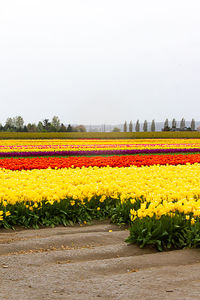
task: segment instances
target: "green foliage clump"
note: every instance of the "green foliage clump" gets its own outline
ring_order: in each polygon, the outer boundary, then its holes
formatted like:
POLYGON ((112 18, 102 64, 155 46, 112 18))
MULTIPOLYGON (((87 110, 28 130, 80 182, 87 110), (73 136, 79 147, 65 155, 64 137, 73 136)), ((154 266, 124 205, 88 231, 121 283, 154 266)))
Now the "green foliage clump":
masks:
POLYGON ((151 245, 155 246, 157 250, 161 251, 171 249, 180 249, 186 247, 200 247, 200 223, 196 222, 192 225, 190 219, 186 221, 185 215, 177 213, 172 217, 168 215, 164 215, 158 220, 155 216, 151 217, 145 217, 141 219, 137 218, 133 221, 129 229, 130 231, 130 235, 126 241, 129 243, 137 244, 142 248, 147 245, 151 245))

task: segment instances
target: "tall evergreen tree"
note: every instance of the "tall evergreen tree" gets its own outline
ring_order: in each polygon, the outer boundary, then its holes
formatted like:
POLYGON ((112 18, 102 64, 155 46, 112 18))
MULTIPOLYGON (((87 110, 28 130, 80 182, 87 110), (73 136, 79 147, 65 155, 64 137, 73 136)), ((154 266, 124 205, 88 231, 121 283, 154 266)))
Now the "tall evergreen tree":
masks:
POLYGON ((133 132, 133 125, 132 121, 130 121, 129 126, 129 132, 133 132))
POLYGON ((135 131, 138 132, 140 131, 140 125, 139 120, 137 120, 135 128, 135 131))
POLYGON ((176 128, 176 122, 175 118, 173 118, 172 123, 172 128, 176 128))
POLYGON ((191 124, 191 130, 194 131, 196 126, 195 125, 195 121, 196 120, 192 119, 191 124))
POLYGON ((146 119, 143 124, 143 131, 146 132, 148 131, 148 124, 146 119))
POLYGON ((126 120, 123 127, 123 131, 126 132, 127 132, 127 124, 126 120))
POLYGON ((152 120, 151 127, 151 132, 155 132, 155 120, 152 120))
POLYGON ((164 129, 165 131, 169 130, 169 122, 167 117, 164 123, 164 129))
POLYGON ((180 128, 183 129, 184 129, 185 125, 185 120, 186 119, 182 118, 180 124, 180 128))

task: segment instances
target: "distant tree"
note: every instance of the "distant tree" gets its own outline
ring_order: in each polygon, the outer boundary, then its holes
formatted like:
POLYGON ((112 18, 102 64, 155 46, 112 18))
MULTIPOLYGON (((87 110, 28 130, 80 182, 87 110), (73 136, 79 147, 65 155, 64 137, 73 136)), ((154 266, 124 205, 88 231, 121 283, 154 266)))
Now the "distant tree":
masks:
POLYGON ((72 132, 73 129, 71 125, 69 124, 66 131, 68 132, 72 132))
POLYGON ((169 129, 169 123, 168 118, 167 118, 164 123, 164 131, 168 131, 169 129))
POLYGON ((49 119, 44 119, 43 122, 43 129, 46 131, 50 131, 51 127, 51 122, 50 124, 49 119))
POLYGON ((166 131, 169 131, 170 130, 168 118, 167 118, 164 123, 164 129, 162 130, 166 131))
MULTIPOLYGON (((22 131, 24 132, 28 132, 27 127, 25 124, 22 131)), ((37 129, 37 126, 36 127, 37 129)))
POLYGON ((133 132, 133 125, 132 121, 130 121, 129 126, 129 132, 133 132))
POLYGON ((146 119, 143 124, 143 131, 146 132, 148 131, 148 124, 146 119))
POLYGON ((120 132, 120 129, 118 127, 114 127, 112 131, 113 132, 120 132))
POLYGON ((123 131, 126 132, 127 132, 127 124, 126 120, 123 127, 123 131))
POLYGON ((195 125, 195 121, 196 120, 192 119, 191 124, 191 130, 194 131, 196 126, 195 125))
POLYGON ((155 132, 155 120, 152 120, 151 127, 151 132, 155 132))
POLYGON ((13 118, 9 117, 6 119, 6 120, 4 128, 5 131, 14 131, 15 129, 14 122, 13 118))
POLYGON ((140 124, 138 119, 135 126, 135 131, 138 132, 140 131, 140 124))
POLYGON ((22 130, 24 126, 24 121, 22 117, 20 116, 15 116, 17 117, 13 118, 14 127, 15 127, 17 131, 22 131, 22 130))
POLYGON ((76 126, 71 126, 71 132, 78 132, 78 130, 76 126))
POLYGON ((40 121, 39 121, 37 126, 37 130, 40 132, 44 131, 43 123, 40 121))
POLYGON ((185 128, 185 120, 186 119, 182 118, 180 124, 180 128, 183 129, 185 128))
POLYGON ((60 132, 66 132, 67 130, 66 126, 62 123, 61 124, 59 131, 60 132))
POLYGON ((32 132, 32 124, 30 123, 28 123, 26 127, 28 132, 32 132))
POLYGON ((173 118, 172 123, 172 128, 176 128, 176 122, 175 118, 173 118))
POLYGON ((26 127, 28 132, 37 132, 38 130, 37 126, 35 125, 37 124, 32 123, 34 124, 28 123, 26 127))
POLYGON ((52 118, 51 125, 51 131, 55 131, 55 132, 59 131, 61 124, 60 126, 60 121, 58 117, 59 116, 55 116, 52 118))
POLYGON ((74 128, 78 131, 76 132, 86 132, 86 127, 83 125, 79 125, 74 128))

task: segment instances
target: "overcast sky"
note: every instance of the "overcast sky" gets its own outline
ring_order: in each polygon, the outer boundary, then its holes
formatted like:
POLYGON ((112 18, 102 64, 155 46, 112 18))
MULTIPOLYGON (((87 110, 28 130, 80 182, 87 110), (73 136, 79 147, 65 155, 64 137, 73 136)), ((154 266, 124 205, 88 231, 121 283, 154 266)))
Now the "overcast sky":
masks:
POLYGON ((0 0, 0 123, 4 123, 7 117, 22 116, 26 122, 36 122, 57 115, 63 123, 82 124, 116 124, 138 119, 142 122, 146 119, 160 121, 175 118, 179 121, 183 116, 187 120, 200 120, 200 0, 64 0, 0 0))

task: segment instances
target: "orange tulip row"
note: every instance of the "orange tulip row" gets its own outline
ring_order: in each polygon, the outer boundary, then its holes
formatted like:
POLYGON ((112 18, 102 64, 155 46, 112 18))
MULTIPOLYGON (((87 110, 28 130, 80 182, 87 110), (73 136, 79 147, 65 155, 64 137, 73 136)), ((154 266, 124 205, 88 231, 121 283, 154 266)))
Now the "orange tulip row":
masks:
POLYGON ((175 154, 173 155, 170 154, 166 155, 146 155, 118 156, 102 157, 98 156, 94 157, 45 157, 23 158, 6 158, 0 160, 0 168, 3 168, 13 170, 20 170, 24 169, 26 170, 37 169, 58 168, 89 167, 91 166, 104 167, 108 166, 113 167, 128 167, 134 165, 139 167, 143 166, 158 165, 167 165, 165 164, 173 165, 184 164, 188 163, 192 164, 196 163, 200 163, 200 154, 189 154, 185 155, 181 154, 175 154))

